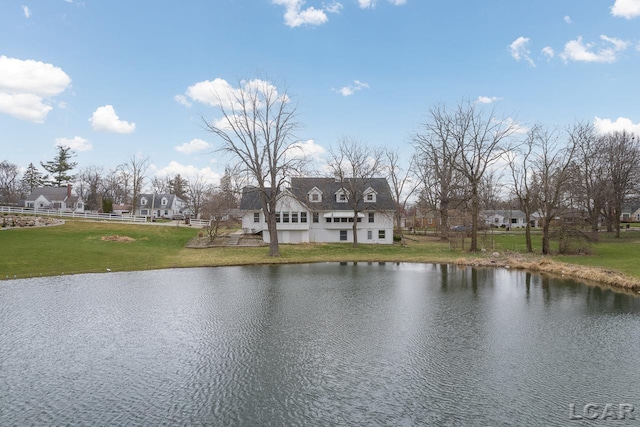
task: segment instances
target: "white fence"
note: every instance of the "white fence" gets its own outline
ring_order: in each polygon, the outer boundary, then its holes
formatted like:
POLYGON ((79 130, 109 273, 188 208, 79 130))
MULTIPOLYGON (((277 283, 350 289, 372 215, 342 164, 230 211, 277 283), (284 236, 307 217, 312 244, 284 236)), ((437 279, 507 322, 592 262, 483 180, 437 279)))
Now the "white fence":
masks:
POLYGON ((209 226, 210 222, 211 221, 199 219, 190 219, 189 221, 190 225, 194 226, 195 227, 205 227, 209 226))
POLYGON ((97 213, 60 211, 56 210, 32 208, 25 208, 4 206, 0 206, 0 213, 24 214, 28 215, 51 216, 57 217, 76 218, 113 221, 128 222, 133 222, 138 223, 147 221, 146 217, 142 216, 137 216, 97 213))

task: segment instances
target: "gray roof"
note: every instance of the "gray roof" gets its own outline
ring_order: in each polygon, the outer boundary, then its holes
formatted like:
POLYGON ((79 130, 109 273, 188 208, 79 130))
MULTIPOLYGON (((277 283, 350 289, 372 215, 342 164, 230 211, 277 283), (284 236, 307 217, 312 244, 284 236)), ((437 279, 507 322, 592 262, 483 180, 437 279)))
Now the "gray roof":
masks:
MULTIPOLYGON (((67 198, 67 193, 68 189, 65 185, 65 187, 44 187, 34 188, 33 190, 25 200, 28 201, 35 201, 38 197, 42 196, 51 202, 56 201, 65 201, 67 198)), ((79 197, 72 193, 72 194, 68 201, 72 202, 76 202, 79 197)))
MULTIPOLYGON (((361 202, 357 209, 362 210, 394 210, 395 205, 388 182, 385 178, 359 179, 347 178, 344 183, 337 181, 333 178, 305 177, 291 178, 291 185, 288 189, 297 199, 312 210, 352 211, 352 206, 348 203, 336 202, 335 195, 341 188, 348 190, 351 184, 355 185, 358 191, 366 191, 370 186, 376 193, 376 202, 361 202), (322 192, 322 202, 317 203, 309 202, 307 194, 315 188, 322 192)), ((262 208, 260 201, 260 193, 257 187, 244 187, 240 206, 240 210, 258 210, 262 208)))
POLYGON ((504 209, 500 210, 483 210, 481 215, 488 216, 495 216, 493 215, 501 216, 505 218, 525 218, 525 214, 523 211, 515 209, 504 209))
POLYGON ((138 208, 149 209, 163 209, 169 206, 173 206, 174 200, 176 200, 181 203, 186 203, 182 199, 174 194, 159 194, 148 193, 144 194, 140 194, 138 197, 138 208), (140 202, 143 197, 149 201, 146 205, 142 205, 140 202), (162 201, 163 197, 167 199, 167 204, 163 205, 162 201), (150 205, 153 203, 153 206, 150 205))

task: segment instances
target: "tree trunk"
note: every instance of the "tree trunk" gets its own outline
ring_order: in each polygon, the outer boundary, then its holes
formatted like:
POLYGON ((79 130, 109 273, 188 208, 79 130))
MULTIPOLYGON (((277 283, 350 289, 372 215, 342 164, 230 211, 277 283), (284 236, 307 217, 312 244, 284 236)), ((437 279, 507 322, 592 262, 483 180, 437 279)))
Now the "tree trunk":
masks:
POLYGON ((478 251, 478 224, 479 208, 478 185, 474 182, 472 185, 472 221, 471 240, 471 244, 470 251, 474 252, 478 251))
POLYGON ((441 228, 440 232, 441 236, 441 240, 448 240, 449 231, 448 222, 448 208, 449 204, 448 201, 441 201, 439 210, 441 222, 441 228))
POLYGON ((613 212, 613 222, 615 229, 615 236, 616 238, 620 238, 620 230, 621 226, 620 219, 622 212, 622 208, 620 204, 617 204, 614 209, 613 212))
POLYGON ((525 217, 526 225, 525 230, 526 250, 529 254, 533 252, 531 236, 531 224, 530 213, 527 209, 525 212, 525 217))
POLYGON ((546 218, 544 218, 544 222, 542 230, 542 254, 547 255, 550 253, 550 245, 549 241, 550 227, 550 221, 546 218))
POLYGON ((263 202, 263 206, 268 208, 267 209, 263 209, 267 223, 268 230, 270 235, 269 252, 270 257, 280 257, 277 229, 276 216, 275 217, 276 201, 274 197, 273 200, 270 200, 266 203, 263 202))
POLYGON ((357 248, 358 247, 357 230, 357 211, 354 210, 353 223, 353 229, 352 227, 353 233, 353 248, 357 248))

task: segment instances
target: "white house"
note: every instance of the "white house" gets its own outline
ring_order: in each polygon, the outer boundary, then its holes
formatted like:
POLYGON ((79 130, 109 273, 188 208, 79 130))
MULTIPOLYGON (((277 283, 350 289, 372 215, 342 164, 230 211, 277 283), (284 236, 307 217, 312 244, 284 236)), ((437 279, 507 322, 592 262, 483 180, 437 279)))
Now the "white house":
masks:
MULTIPOLYGON (((350 195, 345 184, 332 178, 292 178, 290 188, 284 189, 277 202, 276 217, 279 243, 353 242, 353 223, 357 221, 357 239, 359 243, 378 244, 393 244, 393 229, 394 205, 387 179, 379 178, 363 181, 364 199, 358 206, 357 219, 354 219, 353 205, 349 203, 350 195)), ((242 221, 243 233, 248 234, 262 233, 263 241, 270 242, 270 237, 261 203, 259 190, 254 187, 246 187, 243 191, 240 208, 243 213, 242 221)))
POLYGON ((150 216, 158 218, 171 218, 175 215, 181 214, 182 212, 187 206, 186 202, 182 199, 174 194, 153 194, 140 194, 137 199, 136 209, 133 215, 142 216, 150 216))
POLYGON ((70 184, 65 187, 43 187, 35 188, 25 200, 25 207, 37 209, 51 209, 65 211, 84 212, 84 201, 72 191, 72 187, 70 184))
MULTIPOLYGON (((526 218, 525 213, 520 210, 512 209, 505 209, 503 210, 486 210, 482 211, 481 215, 485 220, 485 224, 489 227, 493 227, 526 228, 526 218)), ((536 225, 537 215, 532 215, 531 221, 534 228, 536 225)))

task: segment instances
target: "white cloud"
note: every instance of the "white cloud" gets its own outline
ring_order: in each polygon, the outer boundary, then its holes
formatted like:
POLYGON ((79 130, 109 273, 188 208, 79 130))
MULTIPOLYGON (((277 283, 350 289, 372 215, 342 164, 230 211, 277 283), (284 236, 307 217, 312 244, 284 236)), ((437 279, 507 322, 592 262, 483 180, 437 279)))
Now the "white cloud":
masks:
POLYGON ((353 84, 348 86, 345 86, 337 90, 333 90, 339 93, 343 96, 350 96, 354 94, 356 92, 361 90, 365 88, 369 89, 369 85, 366 83, 362 82, 358 80, 354 80, 353 84))
POLYGON ((313 7, 308 7, 303 10, 304 0, 272 0, 273 3, 285 7, 285 12, 284 17, 286 25, 293 28, 303 25, 317 26, 326 23, 328 19, 326 12, 333 13, 338 13, 342 7, 342 5, 336 2, 332 3, 321 9, 317 9, 313 7))
POLYGON ((625 131, 639 135, 640 135, 640 123, 634 124, 630 119, 622 117, 617 118, 615 122, 610 119, 602 119, 596 116, 594 119, 594 126, 596 130, 599 134, 606 134, 604 133, 619 131, 617 132, 625 131))
POLYGON ((190 154, 204 151, 210 148, 210 144, 203 140, 199 139, 195 139, 175 147, 176 151, 186 154, 190 154))
POLYGON ((167 166, 161 167, 154 165, 150 167, 151 171, 155 173, 156 176, 161 177, 173 177, 179 174, 188 180, 192 180, 197 177, 209 184, 215 184, 219 183, 221 175, 213 170, 209 167, 201 168, 191 165, 185 165, 175 161, 171 161, 167 166))
POLYGON ((127 134, 125 133, 132 133, 135 129, 136 124, 121 120, 116 113, 112 105, 106 105, 104 106, 98 107, 89 120, 91 122, 93 130, 127 134))
POLYGON ((31 12, 28 6, 24 5, 22 7, 24 15, 28 20, 31 16, 31 12))
POLYGON ((528 48, 528 44, 531 39, 521 36, 514 41, 509 45, 512 57, 517 61, 524 60, 529 63, 533 67, 537 66, 536 65, 530 56, 530 52, 528 48))
POLYGON ((503 98, 495 97, 479 96, 476 101, 477 103, 484 104, 490 104, 497 101, 501 100, 503 98))
POLYGON ((311 139, 306 141, 302 141, 292 146, 287 152, 288 156, 293 158, 300 157, 306 157, 316 159, 320 159, 326 152, 325 148, 320 145, 316 144, 314 140, 311 139))
POLYGON ((43 123, 47 115, 53 108, 50 106, 43 103, 41 97, 33 94, 11 94, 0 92, 0 112, 5 113, 17 118, 26 120, 37 123, 43 123))
POLYGON ((93 148, 91 143, 87 139, 77 136, 73 138, 63 138, 65 137, 55 139, 55 146, 69 147, 74 151, 79 151, 79 152, 91 150, 93 148))
MULTIPOLYGON (((372 8, 374 8, 377 2, 377 0, 358 0, 359 7, 363 9, 372 8)), ((398 6, 406 4, 406 0, 388 0, 388 2, 395 6, 398 6)))
POLYGON ((71 79, 63 70, 50 64, 32 60, 21 60, 0 55, 0 112, 8 114, 17 118, 39 123, 43 122, 47 115, 53 108, 49 105, 45 104, 44 99, 53 97, 61 93, 71 85, 71 79))
POLYGON ((183 95, 176 95, 175 97, 174 95, 174 100, 180 104, 187 107, 191 107, 192 103, 188 101, 186 97, 183 95))
POLYGON ((555 55, 554 49, 549 46, 546 46, 541 50, 542 54, 549 58, 553 58, 555 55))
MULTIPOLYGON (((195 84, 187 88, 186 96, 192 100, 208 105, 228 109, 232 107, 243 90, 249 92, 268 92, 275 98, 279 97, 276 87, 267 81, 256 79, 240 82, 241 88, 235 88, 225 80, 220 78, 217 78, 212 81, 206 80, 195 84)), ((290 101, 286 97, 285 102, 290 101)))
POLYGON ((614 4, 611 8, 611 14, 615 16, 622 17, 629 19, 640 16, 640 0, 615 0, 614 4))
POLYGON ((513 118, 509 117, 504 120, 504 125, 513 127, 513 133, 516 134, 526 134, 529 130, 528 128, 520 124, 513 119, 513 118))
POLYGON ((564 19, 564 22, 568 24, 572 24, 573 22, 570 16, 566 15, 568 16, 564 16, 563 21, 564 19))
POLYGON ((614 46, 597 46, 593 43, 584 43, 581 37, 570 41, 565 44, 564 50, 560 55, 565 62, 573 61, 582 62, 612 63, 617 60, 617 53, 628 48, 629 42, 615 38, 609 37, 601 34, 600 39, 614 46))

